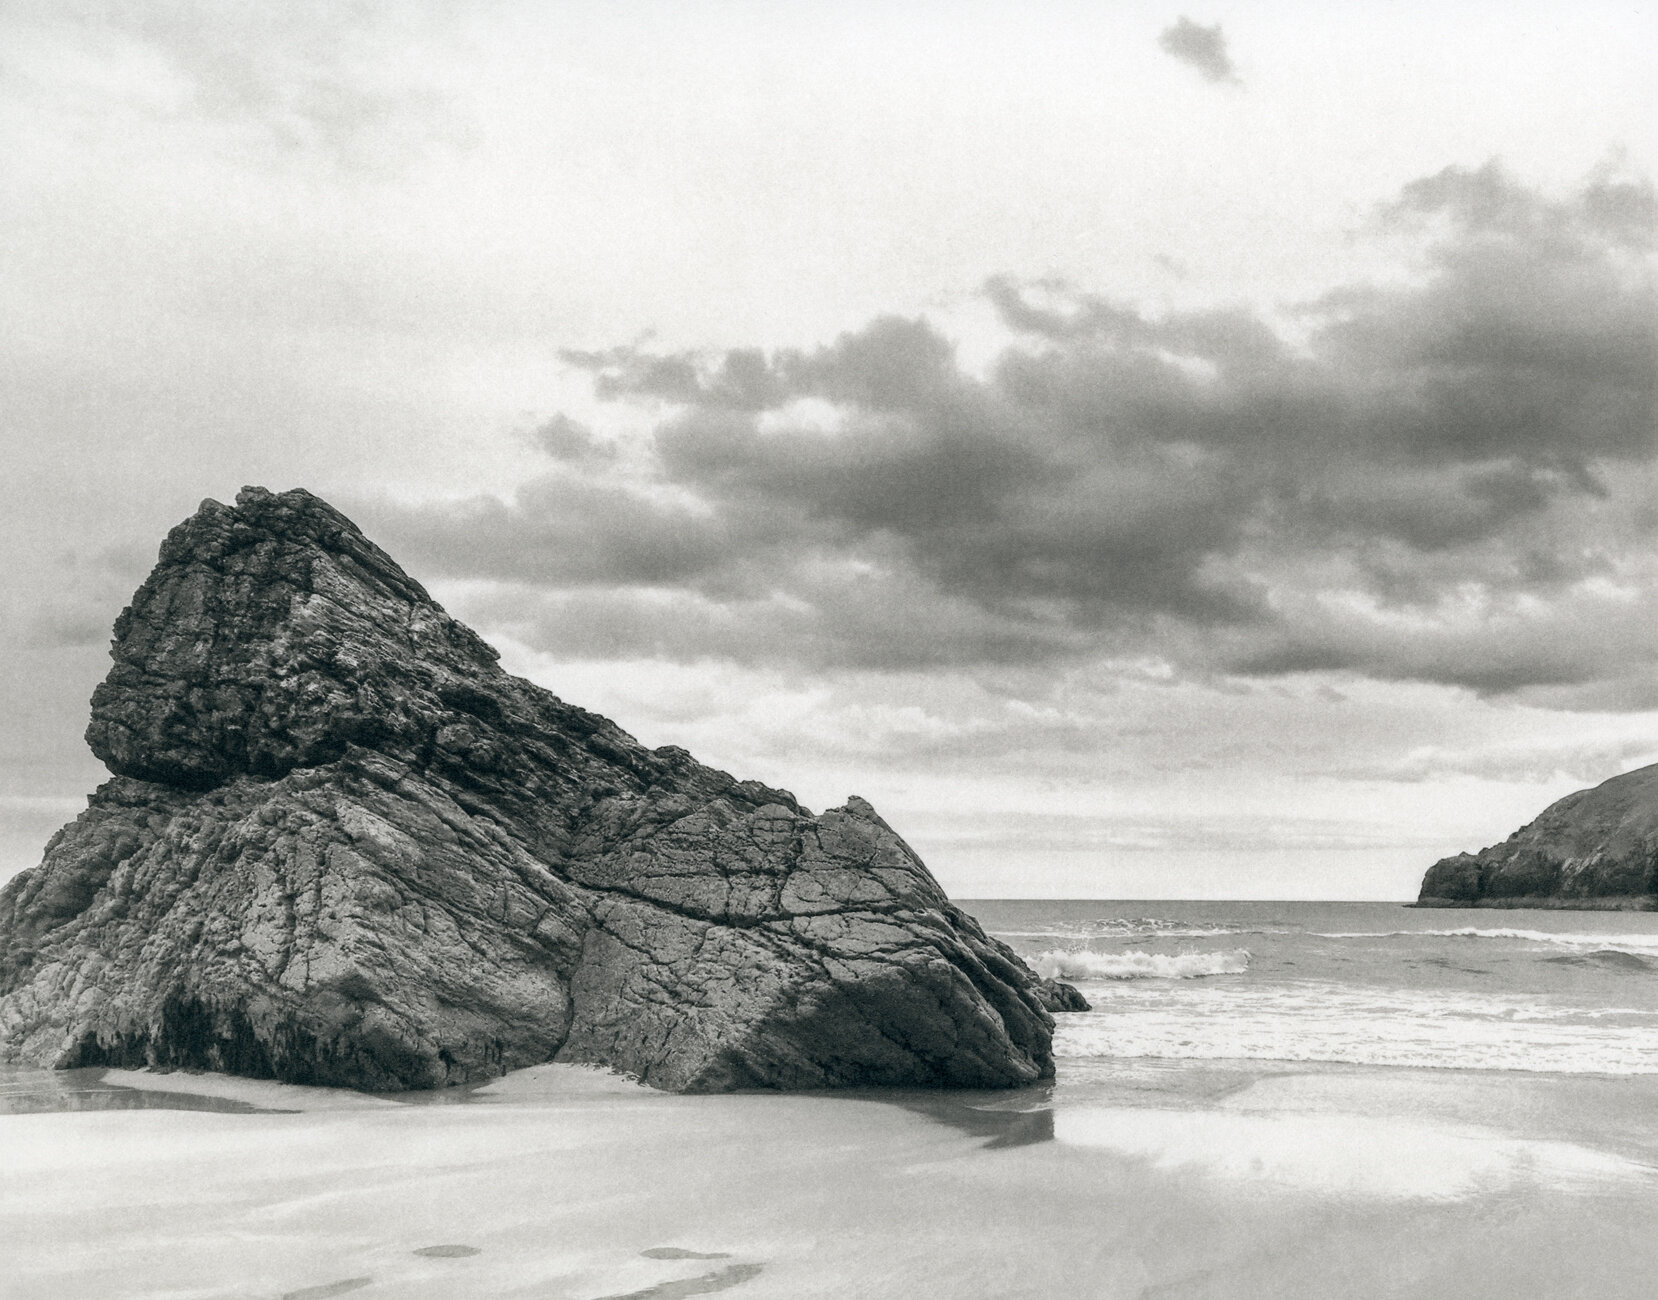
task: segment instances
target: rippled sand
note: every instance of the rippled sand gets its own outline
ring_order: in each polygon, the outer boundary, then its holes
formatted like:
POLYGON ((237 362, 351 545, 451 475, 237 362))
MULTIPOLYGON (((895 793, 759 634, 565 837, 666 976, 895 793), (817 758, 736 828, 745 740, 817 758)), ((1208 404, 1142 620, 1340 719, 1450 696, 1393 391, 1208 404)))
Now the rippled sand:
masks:
POLYGON ((1658 1252, 1651 1226, 1658 1207, 1658 1087, 1649 1080, 1404 1071, 1127 1062, 1115 1077, 1015 1094, 671 1097, 595 1071, 541 1066, 468 1093, 409 1101, 196 1075, 12 1073, 2 1082, 0 1220, 5 1297, 497 1297, 940 1297, 1632 1297, 1652 1295, 1658 1252))

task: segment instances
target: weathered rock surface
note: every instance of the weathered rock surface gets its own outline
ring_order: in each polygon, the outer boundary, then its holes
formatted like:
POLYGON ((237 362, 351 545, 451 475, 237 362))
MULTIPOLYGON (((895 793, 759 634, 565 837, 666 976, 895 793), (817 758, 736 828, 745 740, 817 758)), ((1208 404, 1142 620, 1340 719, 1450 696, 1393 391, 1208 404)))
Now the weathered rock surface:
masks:
POLYGON ((1428 869, 1417 906, 1611 908, 1652 909, 1658 897, 1658 764, 1617 776, 1591 789, 1575 792, 1549 806, 1537 819, 1500 844, 1443 859, 1428 869))
POLYGON ((0 1054, 53 1066, 134 1065, 211 1068, 290 1081, 389 1090, 454 1084, 553 1059, 613 1065, 669 1090, 877 1085, 1012 1086, 1052 1074, 1050 999, 1021 959, 950 904, 919 859, 862 799, 814 817, 787 792, 733 779, 675 748, 646 749, 611 723, 499 669, 494 650, 449 616, 346 518, 310 494, 248 488, 231 508, 210 500, 166 538, 157 567, 116 623, 112 671, 95 692, 87 741, 115 775, 48 845, 43 862, 0 891, 0 1054))

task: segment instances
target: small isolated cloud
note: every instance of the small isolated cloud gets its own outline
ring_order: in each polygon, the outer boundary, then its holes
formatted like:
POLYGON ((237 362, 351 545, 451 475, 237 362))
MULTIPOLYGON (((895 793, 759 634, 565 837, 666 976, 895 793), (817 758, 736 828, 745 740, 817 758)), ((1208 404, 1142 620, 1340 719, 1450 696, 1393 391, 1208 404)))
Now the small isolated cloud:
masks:
POLYGON ((1176 23, 1163 31, 1159 38, 1160 47, 1171 56, 1194 67, 1209 81, 1241 84, 1227 51, 1225 36, 1220 25, 1205 27, 1182 15, 1176 23))

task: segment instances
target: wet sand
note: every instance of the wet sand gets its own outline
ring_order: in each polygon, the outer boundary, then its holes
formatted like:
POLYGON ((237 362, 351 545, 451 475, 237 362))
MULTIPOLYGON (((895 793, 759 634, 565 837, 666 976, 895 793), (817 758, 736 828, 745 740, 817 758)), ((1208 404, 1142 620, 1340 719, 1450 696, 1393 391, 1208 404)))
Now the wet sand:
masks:
POLYGON ((999 1094, 673 1097, 595 1071, 543 1066, 459 1095, 389 1099, 202 1075, 111 1072, 8 1076, 0 1115, 2 1295, 17 1300, 75 1297, 562 1297, 962 1297, 1647 1297, 1658 1274, 1658 1083, 1648 1079, 1128 1061, 1104 1083, 999 1094), (37 1088, 54 1089, 59 1109, 28 1104, 37 1088))

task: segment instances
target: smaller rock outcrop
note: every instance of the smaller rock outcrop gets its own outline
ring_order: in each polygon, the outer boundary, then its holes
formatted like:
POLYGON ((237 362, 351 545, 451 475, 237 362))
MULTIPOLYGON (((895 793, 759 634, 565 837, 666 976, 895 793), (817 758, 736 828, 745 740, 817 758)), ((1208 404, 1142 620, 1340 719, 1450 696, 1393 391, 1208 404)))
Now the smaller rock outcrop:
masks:
POLYGON ((1046 1010, 1053 1014, 1090 1011, 1092 1006, 1075 986, 1051 977, 1040 978, 1037 990, 1037 997, 1046 1010))
POLYGON ((1464 853, 1442 859, 1427 871, 1416 906, 1513 908, 1520 907, 1651 910, 1658 905, 1658 768, 1656 764, 1615 777, 1595 787, 1573 793, 1549 806, 1538 818, 1502 842, 1474 854, 1464 853))

